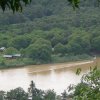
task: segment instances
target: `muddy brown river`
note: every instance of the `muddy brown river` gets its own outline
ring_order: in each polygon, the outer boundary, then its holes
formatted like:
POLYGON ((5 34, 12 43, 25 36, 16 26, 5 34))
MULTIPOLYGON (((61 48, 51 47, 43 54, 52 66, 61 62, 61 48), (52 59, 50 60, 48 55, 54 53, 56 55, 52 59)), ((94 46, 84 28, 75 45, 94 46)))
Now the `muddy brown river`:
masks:
POLYGON ((0 70, 0 90, 4 90, 7 91, 11 89, 18 88, 16 87, 21 87, 25 90, 27 91, 27 89, 29 86, 31 80, 33 80, 35 83, 37 88, 45 90, 50 89, 54 89, 57 93, 61 93, 62 92, 71 84, 76 84, 80 82, 80 79, 83 74, 88 72, 90 67, 91 66, 100 65, 100 58, 95 59, 97 60, 85 61, 70 62, 64 63, 53 64, 37 65, 27 66, 25 67, 13 69, 8 69, 0 70), (78 77, 75 73, 77 69, 77 68, 81 68, 82 70, 81 74, 78 77))

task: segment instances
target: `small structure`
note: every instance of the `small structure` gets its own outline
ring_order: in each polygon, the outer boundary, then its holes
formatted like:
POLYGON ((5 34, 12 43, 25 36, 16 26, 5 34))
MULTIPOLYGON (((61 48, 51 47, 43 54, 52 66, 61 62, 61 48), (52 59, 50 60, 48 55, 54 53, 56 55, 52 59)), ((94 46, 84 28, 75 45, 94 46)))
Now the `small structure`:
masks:
POLYGON ((12 55, 13 58, 17 58, 21 57, 21 54, 16 54, 12 55))
POLYGON ((13 58, 13 56, 11 55, 3 55, 4 58, 13 58))
POLYGON ((21 57, 21 54, 16 54, 12 55, 3 55, 4 58, 12 59, 16 58, 14 59, 21 57))
POLYGON ((2 53, 5 49, 5 47, 1 47, 0 50, 2 53))

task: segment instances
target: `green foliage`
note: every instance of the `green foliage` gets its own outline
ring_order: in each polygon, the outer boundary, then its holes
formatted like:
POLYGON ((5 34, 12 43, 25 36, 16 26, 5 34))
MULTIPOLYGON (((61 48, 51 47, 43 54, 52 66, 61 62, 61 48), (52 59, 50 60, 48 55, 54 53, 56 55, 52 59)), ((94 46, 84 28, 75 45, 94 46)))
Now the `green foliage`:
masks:
POLYGON ((58 43, 54 48, 54 52, 57 54, 62 54, 62 55, 66 53, 67 51, 66 46, 62 45, 64 44, 58 43))
POLYGON ((72 5, 75 10, 76 6, 78 9, 79 7, 80 0, 68 0, 72 5))
MULTIPOLYGON (((32 0, 21 0, 23 1, 19 0, 12 0, 4 1, 2 0, 0 3, 0 5, 3 11, 7 10, 5 9, 7 8, 11 9, 13 12, 18 11, 22 11, 23 2, 25 5, 26 5, 30 3, 32 0)), ((77 7, 78 9, 80 0, 68 0, 72 5, 75 9, 77 7)), ((34 2, 34 1, 33 0, 33 2, 34 2)))
POLYGON ((17 88, 8 92, 7 93, 7 100, 14 100, 12 99, 21 100, 27 100, 28 96, 26 92, 21 88, 17 88))
POLYGON ((0 91, 0 100, 4 100, 5 91, 4 93, 4 91, 0 91))
POLYGON ((82 83, 80 83, 77 85, 76 85, 74 93, 74 98, 72 99, 77 100, 99 100, 100 98, 100 70, 95 67, 91 72, 85 75, 83 75, 81 82, 82 83))
POLYGON ((38 39, 35 43, 31 45, 27 48, 26 49, 26 56, 32 58, 32 59, 37 61, 38 63, 45 62, 50 62, 51 58, 51 51, 52 47, 51 49, 51 43, 49 41, 42 39, 38 39))
POLYGON ((22 0, 22 1, 21 3, 21 0, 6 0, 8 1, 4 0, 1 0, 0 3, 0 5, 3 11, 7 10, 6 9, 7 6, 8 8, 13 10, 13 12, 21 10, 19 11, 22 11, 22 4, 23 2, 25 5, 31 2, 31 0, 22 0))
MULTIPOLYGON (((53 62, 57 62, 72 61, 76 59, 78 60, 82 59, 86 57, 86 58, 89 56, 84 56, 84 54, 88 55, 95 54, 99 54, 100 52, 99 40, 100 34, 100 12, 99 14, 100 9, 97 6, 98 3, 97 0, 80 0, 69 0, 72 5, 73 3, 75 8, 75 2, 81 2, 78 4, 80 8, 78 11, 76 8, 75 12, 72 7, 69 6, 68 0, 39 0, 32 0, 31 4, 25 7, 25 8, 22 13, 18 13, 12 14, 12 12, 8 10, 7 10, 3 13, 1 9, 0 12, 0 47, 4 47, 8 48, 11 47, 15 48, 20 52, 21 52, 23 59, 21 65, 26 62, 26 64, 32 64, 32 60, 33 60, 33 64, 47 63, 52 61, 53 62), (42 40, 46 40, 50 43, 46 45, 46 41, 44 42, 40 42, 41 38, 42 40), (31 59, 30 61, 26 61, 26 59, 31 59), (78 55, 83 55, 80 57, 76 55, 78 55), (66 57, 66 55, 68 56, 70 57, 66 57)), ((18 63, 18 61, 17 61, 13 63, 13 65, 18 63)), ((10 62, 9 65, 11 64, 10 62)))
POLYGON ((85 33, 83 30, 83 33, 80 29, 79 31, 75 31, 75 33, 74 33, 69 37, 69 41, 67 46, 69 51, 70 52, 74 52, 75 54, 88 53, 89 52, 91 48, 90 41, 90 35, 89 37, 90 34, 89 33, 85 33))
POLYGON ((100 52, 100 36, 97 37, 92 40, 92 46, 94 51, 100 52))
POLYGON ((63 91, 61 98, 62 96, 62 100, 66 100, 66 99, 68 96, 67 92, 64 90, 64 93, 63 91))
POLYGON ((8 55, 12 55, 18 53, 18 50, 12 47, 7 48, 4 52, 4 53, 8 55))
POLYGON ((17 37, 12 39, 11 44, 10 45, 15 48, 18 49, 25 48, 29 46, 31 40, 30 39, 30 38, 23 36, 19 36, 17 37))
POLYGON ((54 90, 49 90, 45 93, 44 100, 56 100, 56 92, 55 94, 54 90))
POLYGON ((45 91, 40 90, 35 87, 35 84, 32 80, 29 88, 28 87, 28 92, 32 94, 32 100, 43 100, 44 96, 43 98, 44 92, 45 91))
POLYGON ((0 66, 4 66, 5 64, 5 59, 2 57, 0 57, 0 66))
POLYGON ((55 54, 57 55, 52 55, 52 62, 55 63, 60 63, 72 61, 79 61, 88 60, 92 59, 92 57, 86 54, 78 55, 69 54, 65 54, 64 56, 61 54, 55 54))
POLYGON ((78 68, 76 72, 76 73, 78 76, 81 72, 81 68, 78 68))

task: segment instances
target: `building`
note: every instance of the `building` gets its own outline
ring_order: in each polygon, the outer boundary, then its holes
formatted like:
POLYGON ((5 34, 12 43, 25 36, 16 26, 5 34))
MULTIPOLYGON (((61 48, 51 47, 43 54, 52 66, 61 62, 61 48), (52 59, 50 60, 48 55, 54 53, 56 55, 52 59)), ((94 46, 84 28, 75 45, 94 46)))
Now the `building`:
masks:
POLYGON ((15 59, 21 57, 21 54, 16 54, 12 55, 3 55, 4 58, 12 59, 15 58, 15 59))
POLYGON ((1 47, 0 50, 2 53, 5 49, 5 47, 1 47))
POLYGON ((4 58, 13 58, 13 56, 11 55, 3 55, 4 58))
POLYGON ((20 58, 21 56, 21 54, 15 54, 11 56, 14 58, 20 58))

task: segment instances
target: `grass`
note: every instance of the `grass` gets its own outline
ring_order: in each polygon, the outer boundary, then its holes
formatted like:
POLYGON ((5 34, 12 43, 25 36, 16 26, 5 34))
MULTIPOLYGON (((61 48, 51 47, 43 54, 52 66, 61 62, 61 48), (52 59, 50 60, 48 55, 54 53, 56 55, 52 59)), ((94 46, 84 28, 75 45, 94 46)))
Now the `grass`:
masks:
POLYGON ((63 56, 59 55, 52 55, 52 62, 55 63, 60 63, 65 62, 76 61, 89 60, 93 58, 92 56, 85 54, 81 54, 83 55, 67 55, 63 56))
MULTIPOLYGON (((10 68, 23 67, 21 66, 33 65, 44 64, 45 63, 45 64, 49 62, 40 62, 35 60, 33 60, 30 58, 25 58, 11 59, 5 59, 1 57, 0 60, 0 69, 10 68)), ((60 55, 52 55, 51 60, 52 58, 51 62, 48 63, 60 63, 74 61, 91 60, 89 59, 94 58, 86 54, 78 55, 71 55, 65 54, 67 55, 63 56, 59 54, 60 55)))

